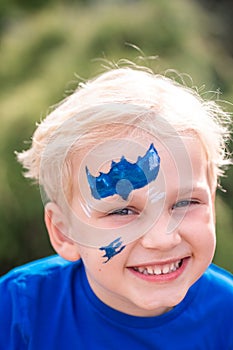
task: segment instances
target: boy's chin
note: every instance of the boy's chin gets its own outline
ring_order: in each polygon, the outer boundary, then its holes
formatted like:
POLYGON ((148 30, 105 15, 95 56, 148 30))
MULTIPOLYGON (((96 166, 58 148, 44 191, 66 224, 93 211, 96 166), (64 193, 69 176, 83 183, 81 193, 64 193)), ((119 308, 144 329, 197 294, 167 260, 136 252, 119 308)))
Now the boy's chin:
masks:
POLYGON ((186 295, 188 290, 186 289, 182 291, 180 291, 176 294, 172 293, 174 294, 167 296, 168 295, 158 296, 160 295, 151 296, 147 298, 144 295, 144 298, 136 301, 134 302, 136 307, 134 311, 130 312, 129 310, 126 312, 135 316, 146 317, 158 316, 163 314, 171 310, 180 303, 184 299, 186 295))

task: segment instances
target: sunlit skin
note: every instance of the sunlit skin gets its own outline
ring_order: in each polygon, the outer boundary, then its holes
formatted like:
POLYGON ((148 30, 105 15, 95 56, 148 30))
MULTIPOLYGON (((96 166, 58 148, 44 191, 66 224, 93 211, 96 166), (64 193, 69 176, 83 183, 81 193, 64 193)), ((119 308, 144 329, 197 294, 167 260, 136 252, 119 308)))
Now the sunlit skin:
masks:
MULTIPOLYGON (((85 266, 88 280, 93 291, 103 302, 115 309, 131 315, 142 316, 154 316, 163 314, 182 301, 191 285, 202 275, 212 260, 215 248, 215 225, 214 210, 215 184, 208 183, 207 163, 205 155, 200 143, 197 139, 183 140, 187 150, 192 167, 192 175, 180 184, 180 175, 183 171, 183 178, 185 177, 186 165, 182 158, 182 150, 178 150, 178 163, 174 162, 174 158, 166 148, 156 140, 145 138, 140 140, 147 148, 153 141, 161 159, 161 171, 159 176, 154 185, 161 197, 156 203, 154 214, 153 213, 147 186, 138 190, 133 191, 133 196, 126 206, 119 207, 119 202, 114 209, 113 197, 109 199, 109 211, 105 205, 105 212, 91 209, 87 217, 81 201, 78 185, 73 187, 72 209, 78 216, 91 223, 91 229, 95 235, 95 227, 119 227, 119 235, 124 239, 121 234, 120 226, 132 223, 143 214, 143 219, 147 218, 147 215, 155 215, 154 223, 143 235, 127 245, 121 252, 105 263, 106 258, 103 258, 103 252, 98 248, 89 247, 76 243, 57 244, 52 232, 51 227, 47 224, 52 243, 58 252, 67 259, 74 260, 74 256, 82 258, 85 266), (167 268, 175 270, 168 273, 156 274, 155 271, 166 272, 167 268), (149 203, 146 208, 145 203, 149 203)), ((78 230, 76 220, 69 220, 69 232, 74 232, 78 230)), ((78 174, 79 161, 73 159, 73 173, 78 174)))

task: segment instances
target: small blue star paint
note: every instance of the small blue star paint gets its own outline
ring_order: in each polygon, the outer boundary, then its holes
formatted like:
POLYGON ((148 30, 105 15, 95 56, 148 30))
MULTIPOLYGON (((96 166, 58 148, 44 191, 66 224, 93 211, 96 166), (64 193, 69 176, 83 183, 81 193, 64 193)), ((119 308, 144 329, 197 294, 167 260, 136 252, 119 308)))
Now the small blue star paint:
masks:
POLYGON ((102 263, 106 263, 116 255, 120 253, 125 247, 125 245, 123 246, 122 244, 124 243, 121 241, 121 237, 119 237, 108 245, 109 246, 104 246, 98 249, 105 251, 105 255, 103 255, 104 259, 106 256, 107 260, 102 263))
POLYGON ((127 200, 130 193, 135 189, 139 189, 147 185, 154 180, 155 180, 158 174, 160 166, 160 158, 157 151, 152 143, 144 156, 142 157, 139 156, 136 163, 130 163, 123 155, 119 162, 112 161, 111 168, 108 173, 100 173, 99 177, 93 177, 86 166, 86 173, 88 181, 91 191, 93 197, 98 200, 117 194, 122 197, 123 200, 127 200))

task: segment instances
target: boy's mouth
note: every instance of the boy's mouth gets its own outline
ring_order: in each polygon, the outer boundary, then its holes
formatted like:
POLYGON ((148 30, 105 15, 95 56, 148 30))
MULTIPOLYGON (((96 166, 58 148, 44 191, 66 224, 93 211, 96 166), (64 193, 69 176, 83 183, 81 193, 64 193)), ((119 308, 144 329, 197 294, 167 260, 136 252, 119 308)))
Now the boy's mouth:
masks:
POLYGON ((180 268, 182 266, 184 259, 179 259, 179 260, 161 265, 153 265, 149 266, 133 267, 133 270, 144 275, 148 276, 159 275, 163 275, 168 274, 174 272, 180 268))

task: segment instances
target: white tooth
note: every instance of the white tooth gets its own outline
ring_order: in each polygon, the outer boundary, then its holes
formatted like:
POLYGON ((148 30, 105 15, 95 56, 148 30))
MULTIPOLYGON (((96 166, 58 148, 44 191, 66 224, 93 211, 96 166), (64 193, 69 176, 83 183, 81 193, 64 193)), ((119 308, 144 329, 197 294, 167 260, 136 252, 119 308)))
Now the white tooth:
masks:
POLYGON ((162 273, 161 268, 157 267, 155 267, 154 270, 154 274, 159 275, 162 273))
POLYGON ((140 267, 139 266, 138 270, 141 274, 142 273, 144 272, 144 268, 140 267))
POLYGON ((144 275, 148 275, 148 272, 146 268, 145 268, 143 272, 144 275))
POLYGON ((153 274, 154 272, 152 268, 150 267, 147 268, 148 274, 153 274))
POLYGON ((167 274, 168 273, 170 269, 169 270, 169 265, 164 265, 162 269, 163 274, 167 274))
POLYGON ((180 260, 176 262, 175 265, 177 268, 178 268, 181 260, 180 260))
POLYGON ((171 263, 169 267, 170 272, 172 272, 174 268, 175 264, 174 266, 174 263, 171 263))

